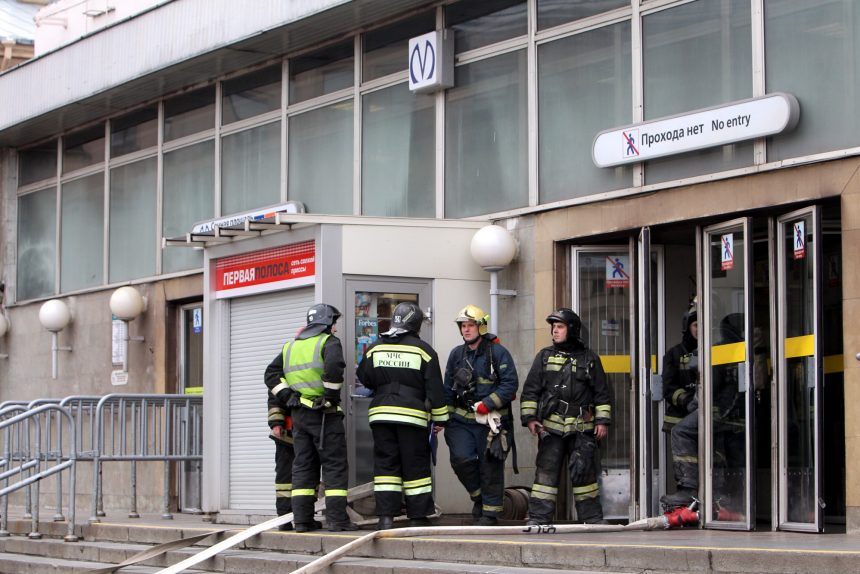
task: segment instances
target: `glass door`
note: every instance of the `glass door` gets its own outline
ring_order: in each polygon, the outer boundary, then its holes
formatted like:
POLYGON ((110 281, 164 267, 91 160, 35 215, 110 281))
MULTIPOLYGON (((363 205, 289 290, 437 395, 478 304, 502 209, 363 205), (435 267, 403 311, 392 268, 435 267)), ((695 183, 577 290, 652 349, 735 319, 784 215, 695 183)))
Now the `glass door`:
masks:
MULTIPOLYGON (((347 407, 347 436, 349 459, 350 487, 373 481, 373 441, 368 419, 368 409, 371 401, 370 390, 364 387, 355 375, 355 368, 362 359, 368 346, 377 340, 380 334, 388 330, 394 308, 401 302, 415 302, 422 308, 428 321, 431 316, 430 282, 404 282, 392 280, 355 280, 346 280, 347 307, 345 311, 345 334, 343 339, 347 363, 346 378, 348 392, 347 407)), ((421 338, 432 344, 432 330, 426 322, 421 331, 421 338)))
MULTIPOLYGON (((203 307, 201 302, 182 306, 180 310, 180 372, 178 393, 183 394, 202 394, 203 390, 203 307)), ((201 513, 201 463, 197 461, 183 461, 179 463, 179 507, 181 512, 192 513, 201 513)), ((182 436, 192 436, 191 432, 185 432, 182 436)), ((188 424, 188 421, 181 421, 181 424, 188 424)))
POLYGON ((821 532, 823 528, 823 500, 821 490, 821 424, 823 373, 820 303, 821 295, 821 219, 819 207, 809 207, 777 218, 777 274, 779 439, 779 488, 778 521, 780 530, 821 532))
POLYGON ((750 392, 752 324, 751 283, 752 238, 750 219, 744 218, 708 227, 703 230, 704 304, 704 321, 701 329, 703 357, 703 392, 698 405, 703 412, 704 431, 699 433, 700 440, 704 439, 705 502, 704 525, 710 528, 751 530, 754 518, 754 494, 752 434, 754 393, 750 392))

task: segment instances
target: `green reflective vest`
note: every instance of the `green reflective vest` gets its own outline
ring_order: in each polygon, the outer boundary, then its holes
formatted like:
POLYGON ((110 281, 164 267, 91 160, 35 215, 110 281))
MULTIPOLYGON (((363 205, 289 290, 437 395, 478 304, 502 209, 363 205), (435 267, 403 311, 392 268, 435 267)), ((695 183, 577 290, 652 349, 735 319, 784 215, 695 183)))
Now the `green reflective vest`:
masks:
POLYGON ((284 368, 284 379, 289 388, 303 397, 318 397, 324 394, 324 385, 322 379, 324 372, 324 361, 322 355, 323 345, 330 335, 325 333, 306 339, 290 341, 284 345, 282 353, 282 360, 284 368))

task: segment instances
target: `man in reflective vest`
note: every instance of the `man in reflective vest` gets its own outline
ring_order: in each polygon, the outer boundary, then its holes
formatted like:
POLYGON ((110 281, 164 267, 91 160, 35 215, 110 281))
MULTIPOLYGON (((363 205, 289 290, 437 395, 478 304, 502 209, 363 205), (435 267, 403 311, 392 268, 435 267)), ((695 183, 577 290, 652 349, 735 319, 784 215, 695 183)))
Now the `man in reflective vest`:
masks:
MULTIPOLYGON (((295 456, 293 467, 293 487, 291 493, 295 530, 299 532, 307 532, 319 528, 313 519, 313 509, 321 472, 325 487, 327 527, 329 531, 357 530, 357 526, 350 521, 346 512, 348 478, 347 451, 342 409, 340 405, 345 365, 341 343, 334 335, 340 312, 331 305, 319 304, 311 307, 307 313, 307 325, 294 340, 284 344, 280 359, 283 376, 274 387, 267 381, 271 394, 291 407, 295 456)), ((278 367, 274 361, 270 368, 278 367)))
POLYGON ((498 515, 503 511, 504 477, 505 460, 513 437, 513 431, 509 405, 516 395, 519 383, 513 359, 508 350, 499 343, 496 336, 487 332, 488 316, 482 309, 473 305, 468 305, 460 310, 455 320, 465 344, 455 347, 450 353, 445 371, 444 386, 451 419, 445 430, 445 440, 449 447, 451 465, 473 502, 472 514, 475 525, 490 526, 498 524, 498 515), (490 436, 489 417, 498 417, 501 424, 498 437, 490 436), (490 449, 493 440, 503 441, 505 448, 490 449))
POLYGON ((448 409, 444 402, 441 373, 438 357, 433 348, 418 337, 424 314, 416 304, 404 301, 395 307, 389 330, 381 334, 381 338, 367 349, 356 373, 360 382, 375 393, 368 412, 374 443, 374 490, 378 520, 377 530, 393 528, 393 517, 399 515, 404 495, 410 526, 429 526, 428 515, 435 513, 432 492, 430 435, 433 424, 444 425, 448 419, 448 409))
POLYGON ((529 501, 529 525, 550 524, 555 510, 558 491, 560 466, 566 455, 569 455, 569 469, 574 501, 578 520, 587 523, 604 523, 597 474, 598 441, 607 437, 611 414, 609 391, 604 371, 599 356, 587 347, 580 338, 581 320, 570 308, 560 308, 545 319, 551 326, 552 345, 543 349, 537 354, 524 384, 521 402, 521 422, 534 435, 540 437, 536 462, 535 479, 529 501))

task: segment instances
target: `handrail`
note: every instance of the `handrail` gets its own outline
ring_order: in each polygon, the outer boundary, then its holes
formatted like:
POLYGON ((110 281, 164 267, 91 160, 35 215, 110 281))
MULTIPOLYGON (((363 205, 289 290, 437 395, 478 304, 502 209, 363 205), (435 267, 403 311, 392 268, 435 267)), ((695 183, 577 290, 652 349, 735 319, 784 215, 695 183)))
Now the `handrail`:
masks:
MULTIPOLYGON (((6 485, 0 489, 0 496, 5 500, 0 531, 8 536, 8 495, 63 471, 69 468, 69 493, 75 493, 77 452, 74 446, 77 441, 76 431, 71 414, 67 409, 56 404, 44 404, 0 422, 0 433, 4 434, 4 457, 7 468, 0 476, 6 485), (68 424, 68 430, 72 444, 65 455, 61 430, 64 422, 68 424), (18 458, 24 461, 16 467, 11 466, 15 458, 12 447, 14 441, 19 448, 26 444, 26 455, 21 451, 18 458), (23 474, 24 478, 13 484, 9 485, 9 478, 17 474, 23 474), (51 432, 52 424, 46 422, 43 429, 42 421, 55 421, 56 433, 51 432), (46 463, 45 468, 41 468, 42 462, 46 463), (37 424, 30 424, 35 418, 37 424), (57 462, 50 466, 51 461, 57 462), (36 470, 31 474, 30 469, 36 470)), ((69 495, 68 510, 69 517, 66 541, 75 541, 79 539, 74 534, 75 512, 74 496, 69 495)), ((38 504, 38 485, 34 492, 32 519, 30 538, 40 538, 38 531, 39 503, 38 504)))

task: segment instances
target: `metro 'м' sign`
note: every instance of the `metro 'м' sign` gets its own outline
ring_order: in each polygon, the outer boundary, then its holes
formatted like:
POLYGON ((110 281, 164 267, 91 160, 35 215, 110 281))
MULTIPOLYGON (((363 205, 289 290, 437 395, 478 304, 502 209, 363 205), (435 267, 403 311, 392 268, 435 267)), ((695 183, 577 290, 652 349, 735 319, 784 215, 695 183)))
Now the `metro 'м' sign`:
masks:
POLYGON ((409 40, 408 60, 409 82, 410 91, 422 93, 436 91, 454 86, 454 49, 453 32, 449 30, 437 30, 409 40))

